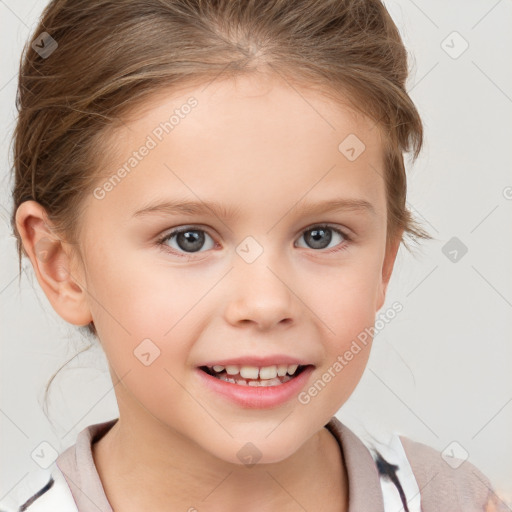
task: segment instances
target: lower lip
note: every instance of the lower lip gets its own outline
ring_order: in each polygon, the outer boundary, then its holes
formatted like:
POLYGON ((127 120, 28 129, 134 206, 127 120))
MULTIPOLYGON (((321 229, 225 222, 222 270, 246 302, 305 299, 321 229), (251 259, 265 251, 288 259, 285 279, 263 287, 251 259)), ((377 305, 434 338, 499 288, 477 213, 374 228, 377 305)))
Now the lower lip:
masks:
POLYGON ((300 374, 283 384, 265 387, 261 386, 245 386, 226 382, 218 378, 211 376, 199 368, 196 369, 202 382, 211 390, 240 406, 252 409, 262 409, 275 407, 283 404, 298 394, 305 385, 314 368, 313 366, 307 366, 300 374))

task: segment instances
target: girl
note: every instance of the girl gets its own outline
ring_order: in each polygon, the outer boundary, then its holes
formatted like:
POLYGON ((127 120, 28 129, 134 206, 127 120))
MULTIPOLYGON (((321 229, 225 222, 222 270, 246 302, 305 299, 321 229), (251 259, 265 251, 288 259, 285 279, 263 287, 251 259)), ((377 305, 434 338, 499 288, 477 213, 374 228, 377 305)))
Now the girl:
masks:
POLYGON ((55 0, 48 5, 22 59, 17 100, 19 117, 15 132, 15 179, 13 221, 20 256, 28 255, 38 280, 55 311, 70 324, 87 327, 105 350, 119 408, 119 418, 87 427, 48 469, 26 480, 15 491, 15 507, 31 511, 188 511, 253 510, 363 511, 506 510, 484 475, 469 463, 448 465, 434 449, 396 435, 390 444, 368 448, 334 416, 356 387, 369 358, 376 312, 382 308, 399 244, 408 236, 430 239, 407 210, 403 153, 412 149, 416 158, 422 146, 422 123, 405 87, 407 72, 406 53, 397 29, 380 0, 144 0, 55 0))

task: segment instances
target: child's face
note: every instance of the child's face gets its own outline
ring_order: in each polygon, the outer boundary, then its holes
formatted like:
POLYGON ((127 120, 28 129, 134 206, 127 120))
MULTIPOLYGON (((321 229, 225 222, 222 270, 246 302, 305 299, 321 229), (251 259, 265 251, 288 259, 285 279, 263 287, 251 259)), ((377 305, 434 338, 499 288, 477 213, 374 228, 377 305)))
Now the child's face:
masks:
MULTIPOLYGON (((113 187, 100 182, 94 196, 88 198, 83 230, 84 268, 75 270, 88 290, 85 299, 114 375, 123 380, 115 386, 121 421, 165 435, 180 434, 221 459, 240 464, 237 452, 249 441, 262 453, 261 462, 275 462, 291 455, 335 414, 352 392, 365 368, 371 340, 357 352, 352 343, 363 330, 374 325, 375 315, 383 303, 387 280, 396 252, 396 245, 386 253, 386 201, 381 137, 376 125, 311 91, 276 80, 270 86, 251 76, 233 81, 220 81, 158 99, 117 138, 124 155, 103 171, 110 177, 138 150, 137 164, 113 187), (270 361, 259 366, 293 360, 314 366, 301 380, 289 397, 241 402, 208 386, 209 378, 198 366, 269 355, 270 361), (163 211, 135 214, 150 205, 180 201, 223 205, 223 210, 192 213, 163 211), (367 201, 372 207, 323 211, 320 203, 344 199, 367 201), (160 247, 156 241, 178 227, 190 227, 189 237, 175 236, 160 247), (157 128, 178 109, 174 129, 168 133, 157 128), (351 237, 351 242, 333 230, 312 229, 326 223, 351 237), (340 143, 352 133, 365 144, 362 154, 352 135, 339 150, 340 143), (196 106, 182 108, 192 96, 198 101, 196 106), (301 210, 303 203, 311 205, 307 212, 301 210), (317 390, 309 391, 318 379, 317 390)), ((275 392, 279 388, 247 387, 214 380, 217 385, 249 394, 275 392)))

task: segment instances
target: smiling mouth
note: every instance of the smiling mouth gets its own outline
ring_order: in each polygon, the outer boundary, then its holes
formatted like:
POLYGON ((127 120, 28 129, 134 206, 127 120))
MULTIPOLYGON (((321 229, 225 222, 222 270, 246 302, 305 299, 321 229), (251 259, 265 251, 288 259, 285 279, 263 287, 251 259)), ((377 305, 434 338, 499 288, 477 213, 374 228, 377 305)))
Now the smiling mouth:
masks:
POLYGON ((245 386, 262 387, 279 386, 295 378, 306 369, 309 365, 282 365, 259 368, 250 366, 223 366, 217 365, 212 367, 202 366, 199 368, 206 373, 220 380, 237 385, 245 386))

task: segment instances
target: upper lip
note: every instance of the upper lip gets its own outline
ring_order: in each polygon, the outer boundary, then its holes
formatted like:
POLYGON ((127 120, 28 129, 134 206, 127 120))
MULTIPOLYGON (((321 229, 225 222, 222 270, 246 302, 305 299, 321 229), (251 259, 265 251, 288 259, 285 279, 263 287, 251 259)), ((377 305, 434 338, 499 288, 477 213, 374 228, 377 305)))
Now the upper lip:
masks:
POLYGON ((220 359, 213 361, 208 361, 198 366, 212 367, 216 365, 223 366, 245 366, 264 367, 282 365, 295 365, 293 364, 304 366, 312 364, 300 358, 279 354, 274 355, 264 356, 249 355, 232 358, 220 359))

